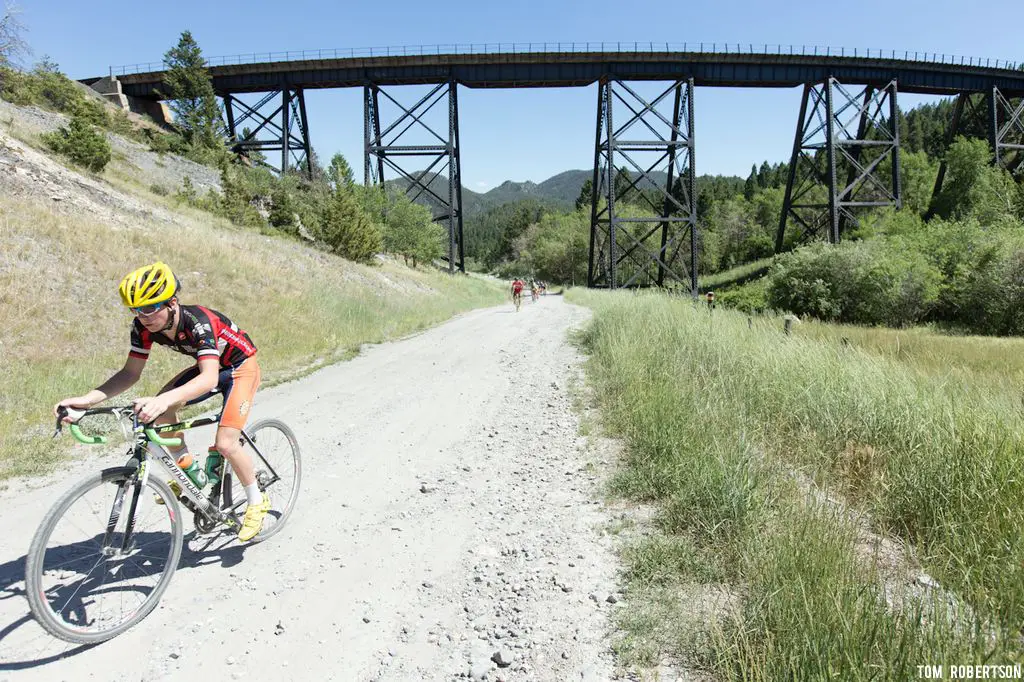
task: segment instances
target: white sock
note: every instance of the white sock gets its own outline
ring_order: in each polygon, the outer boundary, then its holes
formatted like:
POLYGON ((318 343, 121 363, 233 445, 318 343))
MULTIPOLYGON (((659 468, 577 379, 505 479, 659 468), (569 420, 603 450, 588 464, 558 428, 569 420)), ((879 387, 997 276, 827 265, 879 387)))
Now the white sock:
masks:
POLYGON ((260 491, 258 483, 254 482, 253 483, 244 487, 247 498, 248 504, 251 505, 261 504, 263 500, 261 491, 260 491))

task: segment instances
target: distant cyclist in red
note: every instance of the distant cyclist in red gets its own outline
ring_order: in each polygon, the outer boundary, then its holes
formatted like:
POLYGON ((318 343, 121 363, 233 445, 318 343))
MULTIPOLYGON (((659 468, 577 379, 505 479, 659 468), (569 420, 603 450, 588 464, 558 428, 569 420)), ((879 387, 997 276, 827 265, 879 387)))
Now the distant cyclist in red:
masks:
MULTIPOLYGON (((177 411, 185 405, 197 403, 213 396, 216 388, 224 397, 224 406, 216 436, 216 448, 230 463, 244 488, 248 504, 239 533, 239 540, 248 541, 258 534, 270 506, 269 498, 256 483, 252 458, 240 445, 239 438, 248 416, 261 376, 256 357, 256 348, 249 336, 220 312, 198 305, 179 304, 180 282, 166 264, 158 262, 140 268, 125 276, 119 288, 123 303, 133 314, 130 349, 124 367, 99 387, 83 395, 63 400, 54 408, 54 413, 61 406, 85 409, 125 391, 139 380, 154 343, 194 358, 196 362, 175 377, 155 396, 137 398, 134 402, 135 410, 143 423, 171 424, 178 421, 177 411)), ((182 439, 182 445, 171 455, 178 457, 188 452, 182 439)), ((170 481, 175 494, 181 492, 176 482, 170 481)), ((181 437, 179 432, 166 437, 181 437)))
POLYGON ((521 303, 522 292, 525 286, 524 281, 519 278, 517 278, 512 282, 511 289, 513 300, 517 310, 517 312, 521 303))

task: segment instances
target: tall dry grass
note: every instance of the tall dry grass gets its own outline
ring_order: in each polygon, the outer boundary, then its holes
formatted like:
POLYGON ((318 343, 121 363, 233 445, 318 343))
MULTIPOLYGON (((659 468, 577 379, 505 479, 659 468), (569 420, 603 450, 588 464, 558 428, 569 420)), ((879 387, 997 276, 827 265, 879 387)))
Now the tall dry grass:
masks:
MULTIPOLYGON (((613 484, 617 494, 658 504, 658 536, 640 540, 627 552, 628 576, 638 597, 701 585, 725 587, 739 607, 724 611, 713 627, 686 625, 686 604, 675 611, 681 622, 673 638, 635 618, 627 649, 652 651, 645 638, 661 633, 658 645, 700 661, 727 679, 907 679, 920 664, 1001 662, 1020 659, 1019 627, 1024 617, 1024 479, 1024 422, 1017 387, 991 371, 992 359, 973 356, 961 342, 921 334, 911 356, 889 353, 882 336, 807 330, 786 337, 775 320, 759 320, 749 327, 745 315, 720 310, 710 315, 704 307, 663 295, 574 291, 569 298, 595 308, 593 324, 581 337, 604 425, 627 443, 626 456, 613 484), (914 547, 920 564, 944 589, 936 591, 892 584, 857 545, 865 530, 850 516, 821 501, 831 498, 868 517, 875 533, 894 536, 914 547)), ((1002 344, 979 343, 976 354, 1001 352, 1002 344)))

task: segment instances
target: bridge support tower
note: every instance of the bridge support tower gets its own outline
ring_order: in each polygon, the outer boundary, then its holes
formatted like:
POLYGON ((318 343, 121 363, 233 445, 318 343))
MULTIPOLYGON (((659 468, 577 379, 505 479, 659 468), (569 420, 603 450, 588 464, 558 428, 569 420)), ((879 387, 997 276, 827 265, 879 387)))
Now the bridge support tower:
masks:
POLYGON ((895 79, 880 87, 869 85, 854 93, 832 76, 821 83, 805 84, 776 241, 776 253, 824 234, 830 243, 838 243, 843 233, 857 224, 857 214, 860 209, 885 206, 901 207, 899 160, 900 143, 898 126, 897 83, 895 79), (787 235, 787 223, 791 218, 795 228, 787 235))
POLYGON ((312 153, 303 90, 286 86, 279 89, 261 94, 261 98, 254 104, 245 103, 237 94, 223 93, 223 101, 230 148, 242 157, 255 158, 256 163, 283 174, 294 168, 301 169, 308 177, 312 177, 312 153), (268 152, 280 152, 280 166, 275 166, 267 156, 268 152))
POLYGON ((592 181, 588 287, 612 288, 677 285, 696 297, 698 238, 695 181, 694 112, 694 79, 676 81, 649 101, 622 80, 609 77, 599 81, 593 176, 592 181), (672 108, 664 113, 658 107, 671 96, 672 108), (627 197, 640 210, 624 210, 623 203, 627 197), (613 113, 620 113, 622 123, 616 123, 613 113))
POLYGON ((364 85, 364 182, 366 186, 383 185, 385 166, 394 171, 406 185, 406 193, 414 202, 422 196, 431 205, 434 221, 446 226, 448 237, 446 259, 450 273, 465 272, 457 94, 457 84, 454 79, 438 84, 414 104, 407 108, 378 84, 369 82, 364 85), (443 101, 447 104, 447 130, 440 134, 431 125, 428 114, 443 101), (394 121, 381 121, 381 98, 396 110, 394 121), (412 171, 405 168, 409 158, 426 158, 427 166, 422 170, 412 171))
MULTIPOLYGON (((957 96, 946 136, 946 148, 959 135, 985 137, 993 153, 993 162, 1014 174, 1024 170, 1024 98, 1015 99, 1005 96, 997 86, 982 95, 962 93, 957 96)), ((945 158, 940 163, 932 195, 932 205, 942 189, 947 169, 945 158)))

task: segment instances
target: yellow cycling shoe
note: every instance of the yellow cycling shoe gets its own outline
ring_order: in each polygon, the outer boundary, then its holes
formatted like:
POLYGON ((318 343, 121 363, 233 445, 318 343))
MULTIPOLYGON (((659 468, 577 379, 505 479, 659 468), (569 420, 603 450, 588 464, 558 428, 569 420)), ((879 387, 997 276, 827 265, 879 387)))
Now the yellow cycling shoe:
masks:
MULTIPOLYGON (((167 483, 176 499, 180 497, 182 493, 182 488, 178 482, 170 479, 167 483)), ((166 503, 164 499, 158 494, 154 495, 156 504, 161 505, 165 505, 166 503)))
POLYGON ((247 506, 241 527, 238 534, 238 539, 243 542, 251 540, 259 533, 262 528, 264 518, 271 508, 271 504, 268 496, 264 491, 262 502, 258 504, 251 504, 247 506))

